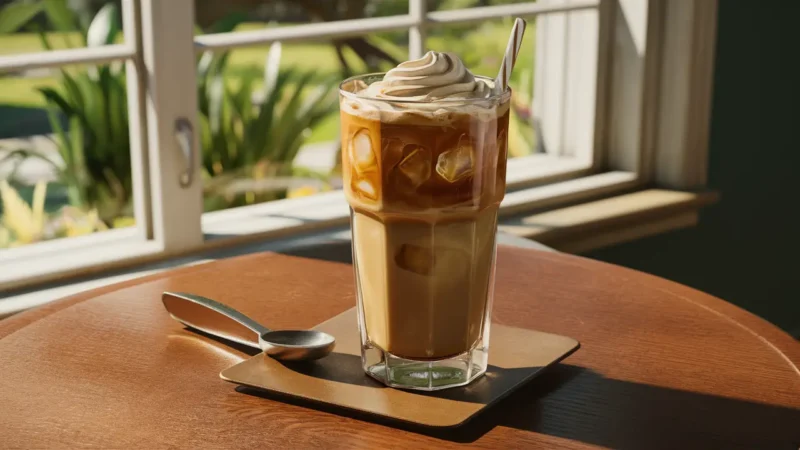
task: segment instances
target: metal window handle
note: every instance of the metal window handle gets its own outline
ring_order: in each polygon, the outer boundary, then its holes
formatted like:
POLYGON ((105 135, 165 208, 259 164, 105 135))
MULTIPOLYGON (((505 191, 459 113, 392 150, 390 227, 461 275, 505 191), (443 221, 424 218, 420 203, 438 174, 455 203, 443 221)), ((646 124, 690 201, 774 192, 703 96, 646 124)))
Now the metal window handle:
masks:
POLYGON ((175 137, 178 142, 186 164, 185 169, 179 176, 179 182, 182 188, 190 186, 193 180, 194 166, 193 135, 194 137, 192 123, 187 118, 178 118, 175 123, 175 137))

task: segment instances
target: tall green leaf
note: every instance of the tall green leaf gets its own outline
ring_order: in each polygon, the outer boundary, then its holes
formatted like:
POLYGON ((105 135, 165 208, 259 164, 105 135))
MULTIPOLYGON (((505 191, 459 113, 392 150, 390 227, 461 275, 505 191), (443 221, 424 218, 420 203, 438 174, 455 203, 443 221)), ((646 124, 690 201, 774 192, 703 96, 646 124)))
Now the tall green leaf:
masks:
POLYGON ((239 88, 235 91, 230 91, 227 93, 236 114, 244 123, 249 123, 253 115, 253 104, 252 102, 254 94, 253 86, 257 76, 258 75, 252 72, 247 72, 242 76, 239 88))
POLYGON ((335 90, 331 88, 336 83, 331 80, 323 80, 320 85, 315 88, 305 96, 295 118, 295 127, 284 138, 286 142, 279 159, 285 161, 293 161, 299 151, 304 140, 304 133, 306 129, 310 129, 312 125, 324 118, 336 104, 335 90))
POLYGON ((67 71, 62 69, 61 72, 61 82, 67 97, 71 103, 75 106, 76 113, 81 113, 85 107, 84 99, 79 86, 75 79, 67 71))
POLYGON ((63 128, 61 124, 61 119, 57 113, 59 109, 58 103, 46 97, 47 106, 46 111, 51 128, 54 132, 54 141, 61 157, 65 164, 62 175, 68 185, 75 181, 71 176, 74 165, 73 157, 73 153, 71 149, 72 144, 63 128))
POLYGON ((76 113, 72 106, 67 101, 62 95, 52 88, 38 88, 38 91, 44 96, 46 100, 51 102, 57 106, 64 115, 68 117, 76 115, 76 113))
MULTIPOLYGON (((83 187, 84 191, 89 191, 87 184, 91 183, 91 180, 87 179, 88 175, 86 172, 86 157, 85 150, 84 131, 80 119, 76 117, 70 117, 69 122, 69 139, 70 143, 69 148, 72 154, 71 161, 73 176, 78 180, 78 184, 83 187)), ((86 195, 89 201, 94 200, 90 196, 86 195)))
POLYGON ((309 71, 301 74, 295 82, 294 87, 289 99, 283 107, 278 122, 274 128, 275 132, 271 137, 274 145, 270 153, 274 159, 281 160, 285 153, 285 146, 291 138, 302 132, 303 128, 298 129, 298 111, 302 105, 302 98, 305 88, 314 79, 315 74, 309 71))
POLYGON ((11 3, 0 9, 0 34, 14 33, 19 30, 34 18, 37 14, 41 12, 43 8, 43 4, 38 2, 34 3, 25 3, 19 1, 11 3))
POLYGON ((225 89, 223 76, 221 74, 214 77, 208 87, 209 111, 209 125, 210 123, 212 133, 219 133, 223 131, 223 103, 225 99, 225 89))
POLYGON ((47 33, 44 32, 38 24, 34 24, 31 28, 33 28, 36 33, 39 40, 43 48, 47 50, 53 50, 53 47, 49 40, 47 33))
MULTIPOLYGON (((254 143, 254 147, 263 151, 267 148, 267 144, 274 145, 275 143, 274 138, 277 130, 273 127, 275 122, 276 112, 276 107, 284 92, 284 88, 294 77, 296 72, 291 69, 278 73, 273 89, 265 92, 265 96, 258 109, 258 113, 252 123, 248 124, 248 138, 254 143)), ((252 158, 248 159, 248 164, 253 164, 258 160, 252 158)))
POLYGON ((79 25, 74 13, 69 8, 67 4, 67 0, 44 0, 43 4, 44 10, 51 24, 56 31, 67 32, 79 29, 79 25))

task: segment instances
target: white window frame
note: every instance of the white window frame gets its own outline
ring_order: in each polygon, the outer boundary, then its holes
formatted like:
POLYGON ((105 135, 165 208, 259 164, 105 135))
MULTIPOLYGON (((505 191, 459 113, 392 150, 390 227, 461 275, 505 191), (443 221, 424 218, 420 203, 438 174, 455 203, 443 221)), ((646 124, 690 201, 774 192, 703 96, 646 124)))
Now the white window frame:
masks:
POLYGON ((501 207, 501 214, 508 215, 586 200, 651 184, 683 189, 703 188, 705 181, 717 0, 551 0, 450 11, 427 11, 425 0, 409 0, 408 15, 319 23, 269 29, 194 36, 194 0, 122 0, 126 43, 101 47, 0 56, 0 70, 126 61, 134 191, 136 230, 115 230, 90 236, 53 241, 0 252, 0 291, 71 275, 249 241, 284 236, 347 224, 349 211, 341 191, 203 214, 196 130, 188 136, 193 157, 187 158, 175 136, 178 120, 197 123, 195 53, 293 41, 322 40, 395 30, 409 30, 409 55, 416 58, 425 52, 427 29, 447 24, 474 23, 505 17, 536 18, 536 49, 533 106, 537 136, 546 153, 511 159, 508 166, 509 191, 501 207), (186 187, 178 181, 186 171, 195 179, 186 187))

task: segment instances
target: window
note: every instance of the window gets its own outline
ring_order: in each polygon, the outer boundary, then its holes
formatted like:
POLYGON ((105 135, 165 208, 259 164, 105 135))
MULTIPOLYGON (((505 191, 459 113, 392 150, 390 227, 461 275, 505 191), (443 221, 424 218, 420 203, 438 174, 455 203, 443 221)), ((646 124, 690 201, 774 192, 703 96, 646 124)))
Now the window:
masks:
MULTIPOLYGON (((297 184, 298 172, 266 172, 272 179, 287 178, 281 196, 244 196, 232 202, 238 191, 209 193, 219 172, 240 167, 221 159, 213 144, 212 114, 229 126, 233 111, 213 112, 209 102, 220 89, 228 89, 248 103, 256 97, 264 72, 237 71, 244 60, 260 62, 269 54, 289 55, 276 66, 287 68, 288 61, 309 71, 322 72, 330 57, 345 61, 352 72, 386 68, 390 58, 418 57, 428 49, 449 50, 446 36, 462 38, 461 48, 473 50, 478 66, 491 72, 493 51, 504 49, 509 16, 528 18, 529 25, 520 65, 515 71, 515 142, 508 168, 509 189, 501 211, 505 215, 584 200, 653 183, 680 188, 703 187, 717 2, 705 0, 662 2, 654 0, 552 0, 505 2, 475 8, 470 1, 409 0, 385 2, 379 12, 370 1, 364 18, 351 19, 346 10, 333 17, 318 9, 314 17, 339 20, 280 26, 213 24, 213 7, 194 11, 194 0, 122 0, 124 41, 110 40, 102 46, 0 55, 0 72, 54 68, 77 64, 124 63, 129 127, 132 227, 0 251, 0 289, 8 289, 83 271, 190 252, 209 247, 313 231, 348 223, 348 208, 333 176, 311 187, 315 195, 283 199, 297 184), (364 64, 354 57, 352 39, 365 37, 389 58, 375 57, 364 64), (228 65, 216 80, 205 72, 228 51, 228 65), (477 30, 484 39, 468 41, 465 30, 477 30), (254 91, 240 90, 242 83, 253 83, 254 91), (197 33, 195 21, 205 25, 205 33, 197 33), (338 43, 319 52, 319 44, 338 43)), ((329 170, 336 162, 336 116, 321 114, 314 129, 315 148, 288 146, 283 158, 309 173, 316 169, 329 170)), ((300 2, 291 6, 278 12, 292 18, 300 2)), ((312 83, 302 95, 314 91, 312 83)))
POLYGON ((99 231, 116 222, 117 229, 79 237, 65 237, 35 244, 0 250, 0 289, 47 278, 52 274, 74 271, 83 265, 90 267, 117 262, 121 257, 134 258, 159 252, 159 245, 147 239, 148 203, 146 180, 143 168, 143 78, 135 62, 138 52, 135 2, 124 1, 121 9, 110 3, 93 16, 86 17, 65 7, 66 3, 52 2, 47 5, 21 2, 8 5, 17 14, 8 14, 4 18, 43 15, 53 26, 53 32, 42 34, 42 51, 30 53, 38 41, 36 32, 1 36, 15 45, 0 47, 0 87, 6 108, 16 110, 2 119, 7 131, 18 131, 18 127, 30 126, 29 134, 46 134, 50 136, 1 141, 0 146, 0 171, 3 175, 4 205, 2 230, 7 244, 11 233, 27 232, 37 239, 99 231), (92 204, 87 209, 49 211, 49 202, 92 204), (42 156, 19 165, 18 150, 32 151, 42 156), (16 181, 9 171, 14 168, 24 169, 16 181), (31 121, 25 123, 22 114, 32 110, 31 121), (26 183, 41 184, 37 188, 25 187, 26 183), (92 153, 91 164, 83 157, 92 153), (41 130, 42 116, 47 130, 41 130), (62 183, 68 177, 73 183, 62 183), (92 248, 105 251, 88 252, 92 248))

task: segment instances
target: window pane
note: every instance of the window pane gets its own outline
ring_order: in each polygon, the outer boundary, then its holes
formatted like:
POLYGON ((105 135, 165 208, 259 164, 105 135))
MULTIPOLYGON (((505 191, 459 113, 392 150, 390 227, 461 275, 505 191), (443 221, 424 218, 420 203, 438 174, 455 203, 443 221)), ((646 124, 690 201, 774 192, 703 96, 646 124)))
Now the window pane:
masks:
POLYGON ((316 22, 346 20, 407 14, 409 9, 408 0, 272 0, 240 0, 230 1, 208 0, 196 0, 196 21, 200 27, 209 32, 223 32, 224 24, 239 21, 249 23, 256 28, 268 23, 277 26, 316 22))
POLYGON ((134 226, 133 197, 125 73, 118 64, 55 70, 41 76, 0 76, 0 232, 0 249, 35 243, 57 238, 79 236, 109 229, 134 226))
MULTIPOLYGON (((336 41, 282 43, 279 62, 280 73, 287 78, 274 93, 275 101, 270 102, 264 90, 264 69, 270 46, 246 47, 203 57, 199 63, 199 97, 206 211, 213 211, 291 197, 304 196, 339 188, 342 182, 339 173, 339 119, 335 95, 337 82, 347 75, 387 70, 408 57, 408 31, 373 33, 362 38, 349 38, 336 41), (333 94, 331 104, 316 103, 331 109, 314 114, 297 115, 298 108, 286 113, 296 95, 300 104, 325 92, 333 94)), ((475 73, 494 76, 505 48, 510 26, 510 21, 495 20, 484 23, 450 26, 435 26, 429 29, 428 48, 458 53, 475 73)), ((205 33, 252 30, 267 27, 293 26, 319 19, 323 2, 293 2, 291 7, 286 7, 287 2, 277 1, 270 7, 252 7, 245 13, 232 12, 233 6, 217 5, 227 12, 197 18, 205 33)), ((515 92, 509 143, 511 156, 524 156, 535 152, 535 138, 530 116, 533 70, 533 30, 529 29, 511 82, 515 92)), ((375 17, 408 13, 408 1, 331 1, 327 17, 339 20, 355 17, 375 17), (356 12, 349 8, 363 8, 356 12)), ((470 7, 452 2, 430 2, 429 8, 470 7)))
MULTIPOLYGON (((295 198, 340 188, 339 163, 339 138, 338 83, 349 75, 387 70, 407 58, 407 30, 398 32, 378 33, 334 41, 290 42, 280 44, 280 49, 268 45, 243 48, 202 56, 198 63, 198 86, 204 178, 204 207, 207 212, 286 198, 295 198), (277 64, 275 89, 268 92, 265 88, 265 69, 271 57, 277 64)), ((254 9, 239 18, 245 22, 231 19, 226 28, 219 24, 204 26, 205 32, 242 31, 268 27, 301 25, 313 19, 324 2, 298 2, 292 9, 254 9)), ((339 7, 336 19, 407 14, 408 1, 382 2, 330 2, 338 5, 361 6, 363 10, 355 13, 339 7)))
MULTIPOLYGON (((121 11, 118 2, 99 0, 72 1, 66 0, 50 0, 46 1, 30 1, 0 2, 0 9, 4 12, 0 16, 0 55, 15 54, 86 47, 93 47, 123 42, 121 11)), ((42 72, 34 70, 34 74, 42 72)))

